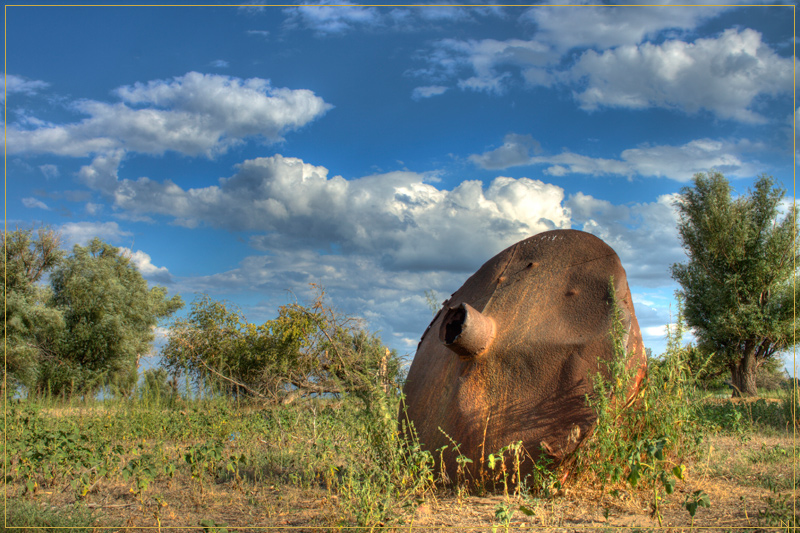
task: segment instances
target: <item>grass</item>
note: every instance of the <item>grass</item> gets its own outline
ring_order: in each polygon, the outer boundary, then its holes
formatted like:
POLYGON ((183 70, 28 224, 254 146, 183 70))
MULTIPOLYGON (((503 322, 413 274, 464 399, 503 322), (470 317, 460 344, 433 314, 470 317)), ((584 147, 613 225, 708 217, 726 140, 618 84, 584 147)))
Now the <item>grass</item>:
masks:
POLYGON ((301 527, 330 531, 356 526, 405 530, 418 526, 470 524, 490 529, 552 526, 567 527, 577 519, 618 525, 636 515, 639 526, 657 527, 659 513, 663 524, 706 524, 715 513, 736 513, 743 525, 781 524, 791 519, 792 462, 798 458, 788 431, 778 428, 783 399, 749 411, 739 403, 688 395, 682 402, 696 406, 696 421, 703 439, 692 455, 681 451, 691 433, 659 433, 641 417, 656 416, 665 405, 652 404, 614 431, 640 431, 617 455, 617 481, 586 465, 603 448, 604 436, 588 442, 562 487, 554 474, 542 475, 542 482, 517 490, 499 480, 494 492, 478 494, 442 484, 431 454, 416 446, 405 447, 391 431, 376 439, 378 421, 355 399, 313 399, 286 406, 237 404, 223 398, 184 400, 169 406, 139 400, 60 405, 55 402, 21 402, 8 405, 7 463, 8 524, 13 527, 78 527, 77 531, 124 526, 233 529, 237 526, 301 527), (711 508, 697 507, 692 518, 685 506, 698 489, 710 496, 711 508), (632 485, 631 467, 638 464, 639 479, 632 485), (669 495, 664 480, 675 485, 669 495), (723 500, 728 492, 734 500, 726 504, 723 500))
POLYGON ((93 526, 99 520, 99 515, 80 504, 58 508, 50 507, 28 501, 17 501, 8 506, 7 522, 10 527, 3 527, 0 523, 0 529, 12 533, 21 533, 31 528, 44 533, 54 533, 67 528, 78 533, 99 533, 107 531, 111 533, 112 529, 98 529, 93 526))
MULTIPOLYGON (((132 524, 144 526, 197 525, 192 517, 205 513, 218 522, 226 522, 214 515, 224 509, 208 501, 224 494, 227 508, 232 505, 264 525, 280 525, 286 516, 301 516, 304 521, 323 526, 380 524, 426 495, 432 483, 432 456, 420 449, 403 449, 395 434, 387 435, 388 442, 379 442, 375 417, 366 416, 357 400, 315 399, 287 407, 234 404, 223 398, 182 401, 169 408, 141 400, 105 402, 84 405, 26 402, 10 404, 7 411, 7 447, 3 453, 9 458, 7 484, 12 519, 16 521, 19 516, 38 516, 34 502, 51 502, 59 506, 87 504, 110 510, 132 524), (306 509, 306 499, 324 504, 317 510, 306 509)), ((102 517, 91 525, 103 525, 102 517)))
POLYGON ((667 354, 650 362, 648 376, 631 409, 623 406, 632 375, 626 366, 620 331, 614 332, 618 357, 593 381, 595 393, 586 399, 599 415, 595 430, 576 455, 555 469, 540 464, 526 480, 519 480, 520 445, 514 442, 500 450, 488 450, 483 484, 447 483, 435 465, 437 456, 414 440, 401 439, 394 419, 385 414, 398 412, 399 398, 395 391, 367 404, 355 397, 306 399, 286 406, 251 403, 215 396, 125 399, 86 402, 50 400, 12 401, 6 407, 7 430, 3 447, 8 532, 25 527, 74 528, 78 531, 110 531, 121 527, 228 532, 240 527, 299 527, 307 531, 337 531, 355 527, 367 530, 462 530, 503 531, 556 527, 566 531, 594 528, 745 528, 784 527, 795 523, 794 464, 799 457, 793 442, 797 396, 786 390, 769 399, 734 401, 698 390, 687 367, 679 329, 670 332, 667 354))

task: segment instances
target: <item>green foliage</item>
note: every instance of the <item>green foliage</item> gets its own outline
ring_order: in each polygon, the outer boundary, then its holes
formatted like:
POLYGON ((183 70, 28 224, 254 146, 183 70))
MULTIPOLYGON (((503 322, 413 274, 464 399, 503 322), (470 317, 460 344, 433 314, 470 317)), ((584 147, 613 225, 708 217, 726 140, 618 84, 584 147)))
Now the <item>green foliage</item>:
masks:
POLYGON ((178 399, 177 381, 169 379, 169 375, 166 369, 162 368, 152 368, 145 370, 142 374, 142 382, 138 390, 140 398, 158 405, 173 405, 178 399))
POLYGON ((761 176, 750 195, 732 199, 730 183, 718 172, 694 175, 694 188, 683 188, 681 198, 676 204, 680 214, 679 231, 683 245, 689 256, 689 263, 672 265, 672 275, 682 286, 687 324, 694 328, 701 345, 706 347, 707 353, 714 352, 731 371, 736 394, 756 395, 755 375, 757 367, 780 351, 793 345, 795 289, 792 284, 798 249, 798 227, 794 208, 780 221, 777 210, 786 191, 775 187, 772 177, 761 176))
POLYGON ((4 289, 10 291, 26 291, 31 289, 33 285, 40 281, 44 275, 60 264, 64 254, 60 249, 61 243, 61 236, 55 231, 46 227, 38 228, 35 237, 32 229, 19 229, 3 234, 4 262, 4 289))
POLYGON ((218 523, 213 520, 209 519, 200 520, 199 524, 203 529, 204 533, 228 533, 227 524, 223 523, 218 523))
POLYGON ((687 495, 685 499, 684 505, 691 518, 691 528, 694 524, 694 518, 698 507, 709 508, 711 504, 709 495, 701 490, 695 490, 691 495, 687 495))
POLYGON ((40 488, 50 488, 64 482, 68 482, 78 498, 82 498, 96 485, 97 481, 116 472, 120 461, 121 446, 113 444, 106 435, 93 434, 91 439, 87 438, 87 432, 73 423, 66 424, 45 418, 33 409, 26 409, 22 411, 12 410, 10 414, 10 431, 8 436, 9 476, 22 482, 24 494, 37 493, 40 488))
POLYGON ((187 449, 184 455, 185 462, 190 465, 193 479, 202 481, 203 477, 207 474, 215 478, 219 464, 223 459, 223 452, 224 448, 222 442, 205 442, 196 444, 187 449))
POLYGON ((760 526, 790 530, 795 529, 800 523, 800 511, 796 507, 796 500, 792 494, 781 494, 778 488, 773 484, 770 488, 772 493, 765 498, 765 508, 758 511, 757 519, 760 526))
POLYGON ((684 479, 685 463, 698 445, 699 432, 693 405, 688 401, 696 384, 686 360, 687 349, 682 342, 684 327, 680 309, 675 327, 668 328, 667 351, 661 358, 648 360, 648 373, 631 405, 626 402, 632 383, 634 367, 629 369, 628 357, 622 341, 624 337, 620 309, 615 305, 615 314, 611 334, 616 356, 608 365, 607 377, 598 373, 593 380, 594 395, 586 398, 597 414, 597 421, 592 434, 579 449, 572 469, 578 476, 595 480, 603 486, 626 483, 632 487, 646 487, 652 491, 651 505, 654 516, 661 522, 660 503, 665 495, 674 493, 676 481, 684 479))
POLYGON ((130 459, 129 459, 121 471, 122 479, 128 482, 133 482, 133 486, 130 490, 143 504, 144 498, 144 493, 159 473, 160 470, 156 462, 156 458, 150 453, 142 453, 130 459))
POLYGON ((90 510, 78 504, 66 509, 54 509, 49 506, 42 506, 35 503, 17 499, 7 499, 8 513, 5 518, 7 525, 2 530, 8 533, 20 533, 32 531, 43 533, 59 533, 67 530, 77 533, 111 533, 119 528, 102 528, 95 526, 97 519, 90 510))
POLYGON ((49 388, 51 393, 59 394, 66 389, 68 380, 71 393, 91 394, 106 384, 125 395, 130 393, 138 379, 138 359, 148 352, 154 338, 153 329, 159 320, 169 316, 183 305, 179 295, 167 300, 165 287, 155 287, 151 289, 128 257, 120 253, 118 249, 95 238, 85 247, 76 244, 72 253, 52 275, 53 303, 63 312, 65 325, 64 335, 57 342, 57 356, 52 363, 60 367, 52 374, 61 374, 66 379, 37 382, 39 392, 49 388))
POLYGON ((128 257, 121 256, 117 249, 95 238, 87 247, 75 246, 72 255, 65 258, 59 234, 49 228, 41 228, 35 233, 29 229, 20 229, 4 234, 4 292, 7 308, 4 336, 7 343, 6 360, 11 388, 25 387, 30 395, 91 394, 105 385, 113 385, 118 392, 129 393, 136 381, 139 357, 148 351, 153 338, 152 329, 160 319, 168 316, 182 305, 180 298, 165 299, 166 291, 162 286, 150 289, 128 257), (49 274, 50 288, 40 284, 49 274))
POLYGON ((784 387, 784 383, 788 382, 788 374, 784 368, 783 361, 779 356, 765 361, 757 370, 756 377, 756 385, 758 389, 771 392, 780 390, 784 387))
MULTIPOLYGON (((515 512, 513 508, 505 502, 500 502, 495 509, 495 519, 498 520, 503 527, 505 531, 509 531, 512 518, 515 512)), ((492 533, 497 533, 498 525, 494 525, 492 529, 492 533)))
POLYGON ((354 393, 371 408, 379 410, 387 422, 395 417, 384 401, 385 392, 398 388, 399 358, 396 353, 385 348, 377 336, 366 331, 358 320, 339 314, 324 302, 324 293, 320 293, 313 303, 307 305, 291 304, 280 307, 278 317, 261 325, 249 324, 240 312, 227 305, 204 296, 192 303, 192 311, 186 319, 176 322, 170 330, 168 341, 162 351, 164 366, 174 374, 187 371, 198 384, 211 386, 235 396, 248 395, 288 403, 304 395, 354 393))
POLYGON ((734 403, 730 401, 713 403, 709 402, 699 403, 696 409, 696 415, 699 424, 708 431, 727 433, 744 438, 751 431, 791 433, 793 426, 800 427, 800 402, 797 395, 789 391, 784 391, 778 402, 768 402, 762 399, 746 403, 734 403))
POLYGON ((170 328, 167 343, 162 349, 162 363, 174 376, 183 372, 188 373, 198 385, 211 385, 234 394, 240 394, 256 389, 263 369, 267 364, 268 352, 254 349, 254 340, 241 312, 225 302, 214 301, 205 294, 191 303, 191 311, 188 317, 174 323, 170 328), (228 380, 220 379, 227 376, 228 380))
MULTIPOLYGON (((726 382, 730 380, 730 371, 723 357, 700 346, 692 344, 684 347, 684 358, 685 362, 692 372, 693 377, 697 385, 704 390, 712 390, 721 389, 727 387, 726 382)), ((683 303, 680 294, 678 294, 678 305, 682 307, 683 303)))
POLYGON ((3 268, 4 283, 2 289, 6 305, 5 326, 3 333, 6 346, 6 363, 11 389, 21 386, 31 388, 36 382, 40 360, 54 357, 53 346, 56 338, 60 337, 64 326, 62 312, 50 306, 51 292, 40 284, 42 278, 59 265, 65 255, 60 249, 61 242, 59 234, 50 228, 42 227, 35 232, 31 229, 19 229, 3 234, 4 263, 3 268))

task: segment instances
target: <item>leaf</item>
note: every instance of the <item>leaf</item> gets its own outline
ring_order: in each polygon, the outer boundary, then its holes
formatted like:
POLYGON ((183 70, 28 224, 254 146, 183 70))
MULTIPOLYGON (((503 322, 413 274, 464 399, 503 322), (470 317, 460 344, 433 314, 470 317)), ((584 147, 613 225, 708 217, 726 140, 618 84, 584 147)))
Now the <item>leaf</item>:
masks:
POLYGON ((682 464, 677 466, 676 466, 672 469, 672 473, 673 473, 675 477, 681 480, 684 480, 686 471, 686 466, 682 464))
POLYGON ((520 505, 519 508, 520 511, 527 516, 534 516, 535 512, 527 507, 520 505))
POLYGON ((669 478, 666 472, 662 470, 660 478, 667 494, 673 494, 676 482, 674 479, 669 478))
POLYGON ((627 478, 627 480, 631 486, 631 487, 635 488, 637 485, 640 478, 640 464, 636 462, 633 466, 630 473, 627 478))
POLYGON ((663 459, 663 448, 666 443, 666 439, 660 439, 656 441, 651 441, 646 451, 647 455, 656 459, 661 460, 663 459))
POLYGON ((701 490, 695 492, 696 495, 698 495, 698 504, 703 507, 708 508, 710 508, 710 498, 708 494, 701 490))
POLYGON ((698 506, 709 508, 710 506, 710 499, 708 495, 702 490, 695 490, 691 496, 687 496, 687 499, 685 505, 686 508, 692 518, 694 517, 698 506))

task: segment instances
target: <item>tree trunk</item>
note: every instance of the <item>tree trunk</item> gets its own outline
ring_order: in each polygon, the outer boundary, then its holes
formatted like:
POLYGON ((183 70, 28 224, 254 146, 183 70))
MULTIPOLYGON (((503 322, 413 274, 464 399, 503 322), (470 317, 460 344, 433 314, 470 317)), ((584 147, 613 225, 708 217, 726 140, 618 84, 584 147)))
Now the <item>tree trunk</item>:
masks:
POLYGON ((755 345, 751 349, 749 345, 739 361, 731 366, 731 374, 733 387, 732 397, 757 397, 756 374, 757 367, 755 353, 755 345))

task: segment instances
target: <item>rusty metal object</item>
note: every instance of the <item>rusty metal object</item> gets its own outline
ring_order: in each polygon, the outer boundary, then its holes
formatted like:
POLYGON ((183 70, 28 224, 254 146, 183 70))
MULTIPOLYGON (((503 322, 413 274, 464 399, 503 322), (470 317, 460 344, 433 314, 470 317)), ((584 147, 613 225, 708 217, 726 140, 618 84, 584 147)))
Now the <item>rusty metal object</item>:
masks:
POLYGON ((555 465, 573 452, 591 431, 597 417, 584 400, 592 391, 592 379, 598 372, 607 376, 607 368, 600 361, 613 359, 612 327, 613 311, 610 282, 612 278, 625 332, 623 341, 631 355, 627 367, 637 373, 627 399, 636 393, 646 370, 646 356, 624 270, 616 253, 600 239, 588 233, 574 230, 552 230, 521 241, 490 259, 446 301, 422 337, 405 383, 405 412, 400 417, 411 421, 424 448, 433 451, 448 445, 443 457, 450 478, 456 480, 455 443, 461 445, 457 451, 473 461, 466 466, 476 479, 484 457, 513 442, 521 441, 530 458, 522 464, 523 474, 530 471, 533 461, 547 455, 555 465))

